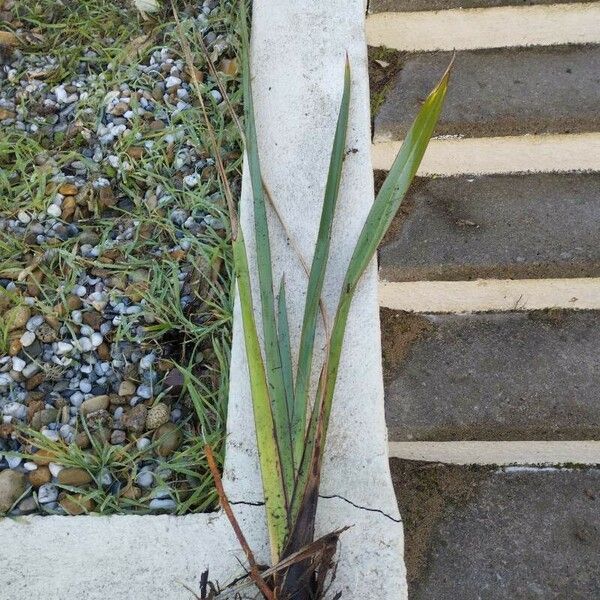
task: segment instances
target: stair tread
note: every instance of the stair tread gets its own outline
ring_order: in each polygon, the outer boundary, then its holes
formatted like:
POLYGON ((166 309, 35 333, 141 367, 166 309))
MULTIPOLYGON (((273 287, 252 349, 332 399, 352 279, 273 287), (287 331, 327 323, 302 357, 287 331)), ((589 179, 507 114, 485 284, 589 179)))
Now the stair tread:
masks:
POLYGON ((499 469, 435 465, 391 460, 393 478, 405 529, 405 557, 410 600, 447 600, 484 598, 488 600, 523 599, 596 598, 600 596, 600 572, 596 566, 599 548, 600 469, 499 469))
POLYGON ((416 180, 379 251, 380 277, 386 281, 463 280, 479 278, 527 278, 600 277, 600 174, 534 174, 528 175, 466 176, 416 180))
POLYGON ((390 441, 541 440, 600 440, 600 354, 600 312, 559 310, 451 315, 419 315, 382 309, 382 339, 384 368, 386 417, 390 441))

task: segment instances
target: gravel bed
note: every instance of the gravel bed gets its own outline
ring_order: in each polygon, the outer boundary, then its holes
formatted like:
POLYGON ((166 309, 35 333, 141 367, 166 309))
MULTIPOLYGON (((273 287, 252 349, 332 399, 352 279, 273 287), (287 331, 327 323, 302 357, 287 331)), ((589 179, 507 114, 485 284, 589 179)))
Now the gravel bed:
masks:
MULTIPOLYGON (((227 367, 230 330, 228 222, 211 151, 200 127, 201 117, 190 83, 191 68, 202 69, 204 99, 220 134, 223 154, 231 170, 234 188, 239 185, 240 143, 222 97, 201 53, 195 68, 184 64, 171 14, 167 12, 153 20, 139 16, 128 3, 116 3, 114 10, 130 23, 132 38, 119 56, 107 60, 102 50, 116 40, 104 37, 66 65, 59 52, 44 51, 45 31, 32 29, 21 3, 5 0, 2 16, 21 41, 0 52, 0 124, 7 141, 0 145, 0 185, 6 197, 0 204, 0 515, 138 512, 185 512, 211 509, 215 499, 201 450, 203 436, 220 448, 224 427, 227 367)), ((202 38, 236 106, 238 94, 236 39, 229 26, 230 2, 207 0, 181 10, 182 25, 202 38)))

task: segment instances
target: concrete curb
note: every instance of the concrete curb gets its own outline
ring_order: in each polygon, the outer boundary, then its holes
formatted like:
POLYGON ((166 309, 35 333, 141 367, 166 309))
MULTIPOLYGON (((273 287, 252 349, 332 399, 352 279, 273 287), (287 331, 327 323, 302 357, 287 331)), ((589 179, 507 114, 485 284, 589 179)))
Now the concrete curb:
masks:
MULTIPOLYGON (((363 0, 343 0, 301 5, 291 0, 255 0, 253 23, 253 82, 264 177, 305 257, 310 257, 314 246, 334 129, 342 90, 344 55, 347 50, 353 70, 352 100, 347 157, 333 241, 333 254, 325 286, 324 299, 331 313, 337 304, 338 290, 354 244, 373 199, 372 170, 370 155, 370 118, 363 0)), ((90 599, 125 598, 176 600, 191 597, 182 584, 197 589, 200 572, 210 566, 211 578, 223 583, 240 572, 237 543, 223 514, 180 517, 37 517, 0 523, 0 591, 12 600, 82 598, 90 599)), ((385 600, 406 597, 402 527, 390 476, 384 416, 376 269, 373 262, 356 293, 347 331, 325 464, 317 533, 326 533, 339 526, 353 526, 342 538, 337 578, 331 592, 342 591, 344 598, 375 597, 385 600)), ((225 482, 230 499, 235 502, 241 524, 260 561, 268 560, 263 507, 247 505, 262 501, 239 309, 236 305, 225 482)), ((271 219, 276 281, 286 274, 293 342, 298 343, 306 278, 275 219, 271 219)), ((248 177, 245 173, 242 197, 242 220, 252 261, 253 241, 248 177)))

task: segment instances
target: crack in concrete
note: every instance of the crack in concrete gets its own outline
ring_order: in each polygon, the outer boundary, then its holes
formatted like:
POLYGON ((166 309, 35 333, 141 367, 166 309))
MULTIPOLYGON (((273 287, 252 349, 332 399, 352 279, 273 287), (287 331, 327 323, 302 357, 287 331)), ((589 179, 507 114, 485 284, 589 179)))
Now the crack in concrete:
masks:
POLYGON ((336 498, 342 500, 358 509, 363 510, 370 512, 374 512, 382 514, 385 517, 396 523, 401 523, 403 519, 393 517, 380 509, 362 506, 357 504, 346 498, 342 496, 335 494, 330 495, 319 495, 319 498, 328 499, 332 499, 336 498))
MULTIPOLYGON (((401 518, 395 518, 380 509, 362 506, 353 502, 345 497, 335 494, 329 495, 319 495, 319 498, 326 499, 339 499, 351 505, 356 508, 370 512, 376 512, 396 523, 400 523, 402 522, 401 518)), ((231 505, 261 506, 265 505, 264 501, 250 502, 252 501, 229 501, 230 506, 231 505)))
POLYGON ((264 506, 266 502, 262 501, 258 501, 254 502, 248 501, 233 501, 229 500, 229 504, 232 505, 237 505, 258 506, 264 506))

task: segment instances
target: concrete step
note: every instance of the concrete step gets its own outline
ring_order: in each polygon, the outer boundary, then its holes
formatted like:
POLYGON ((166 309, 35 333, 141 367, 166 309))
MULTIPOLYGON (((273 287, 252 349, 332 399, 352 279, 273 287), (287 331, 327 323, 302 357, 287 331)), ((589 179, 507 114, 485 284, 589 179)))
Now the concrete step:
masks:
MULTIPOLYGON (((532 134, 569 134, 600 131, 600 113, 598 109, 598 92, 600 81, 600 46, 568 46, 541 48, 516 48, 493 50, 463 51, 456 54, 454 72, 443 112, 436 130, 436 136, 453 135, 471 137, 510 136, 532 134)), ((374 143, 403 139, 421 103, 450 61, 452 53, 446 52, 411 54, 404 58, 402 68, 375 118, 374 143)))
POLYGON ((531 278, 600 277, 600 174, 534 174, 530 175, 514 175, 420 179, 414 183, 379 252, 380 276, 384 281, 465 280, 477 278, 531 278))
POLYGON ((392 460, 391 465, 396 491, 405 529, 405 550, 410 600, 567 600, 590 600, 600 597, 600 572, 597 565, 600 548, 600 469, 538 469, 463 467, 392 460))
MULTIPOLYGON (((459 8, 466 9, 511 6, 549 5, 556 4, 556 0, 369 0, 369 13, 396 12, 435 11, 459 8)), ((594 2, 596 0, 560 0, 559 4, 569 4, 573 3, 582 4, 594 2)))
POLYGON ((390 441, 515 440, 600 440, 600 312, 552 310, 547 311, 492 313, 464 315, 419 315, 382 309, 382 335, 387 421, 390 441))

